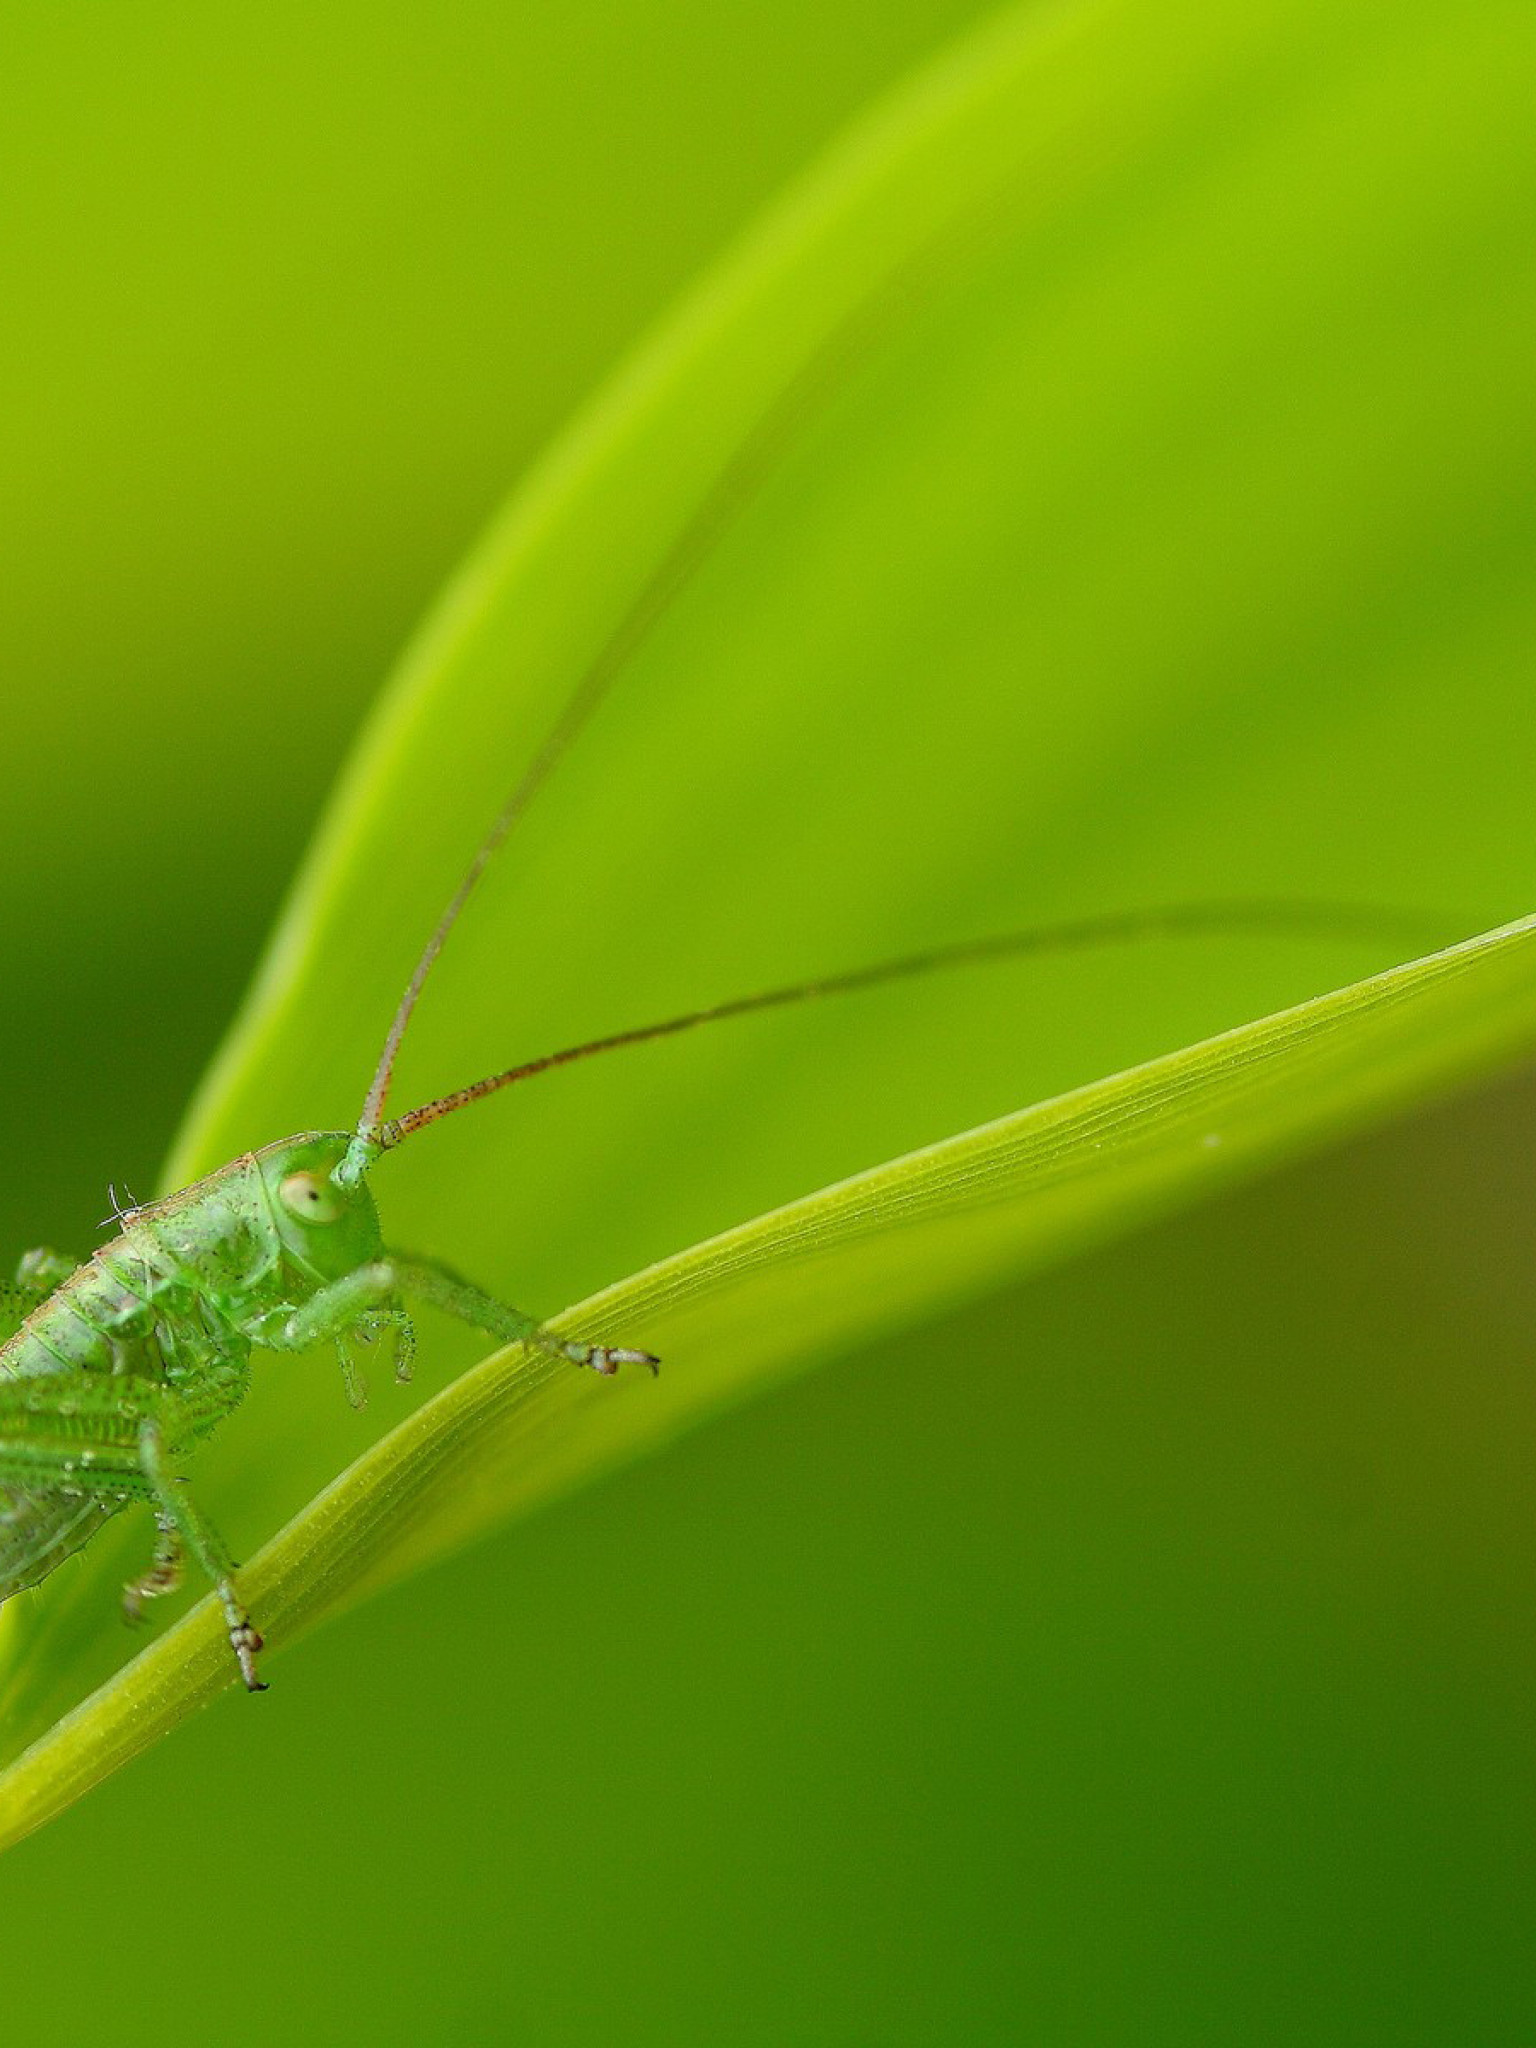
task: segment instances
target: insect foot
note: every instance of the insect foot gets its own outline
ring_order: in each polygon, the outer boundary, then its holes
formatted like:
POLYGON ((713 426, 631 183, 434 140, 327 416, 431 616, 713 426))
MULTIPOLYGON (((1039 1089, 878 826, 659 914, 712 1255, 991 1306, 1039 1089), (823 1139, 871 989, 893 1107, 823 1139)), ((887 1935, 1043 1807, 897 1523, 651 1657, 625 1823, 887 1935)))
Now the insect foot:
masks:
POLYGON ((230 1625, 229 1639, 239 1665, 243 1681, 248 1691, 255 1693, 267 1690, 268 1686, 258 1675, 254 1657, 264 1648, 263 1637, 255 1630, 248 1617, 243 1617, 230 1625))
POLYGON ((568 1348, 568 1354, 579 1364, 585 1365, 603 1376, 615 1376, 621 1364, 641 1364, 647 1366, 655 1378, 659 1373, 660 1360, 654 1355, 642 1350, 618 1347, 573 1345, 568 1348))

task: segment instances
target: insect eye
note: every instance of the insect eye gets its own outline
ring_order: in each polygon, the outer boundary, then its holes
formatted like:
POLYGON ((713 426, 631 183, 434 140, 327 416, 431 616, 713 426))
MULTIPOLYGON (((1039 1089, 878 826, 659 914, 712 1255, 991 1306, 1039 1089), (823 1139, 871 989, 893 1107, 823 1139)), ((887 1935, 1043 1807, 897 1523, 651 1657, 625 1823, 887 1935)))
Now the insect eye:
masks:
POLYGON ((327 1224, 337 1219, 339 1208, 335 1195, 326 1184, 307 1172, 296 1172, 286 1177, 280 1187, 281 1199, 288 1210, 302 1221, 315 1224, 327 1224))

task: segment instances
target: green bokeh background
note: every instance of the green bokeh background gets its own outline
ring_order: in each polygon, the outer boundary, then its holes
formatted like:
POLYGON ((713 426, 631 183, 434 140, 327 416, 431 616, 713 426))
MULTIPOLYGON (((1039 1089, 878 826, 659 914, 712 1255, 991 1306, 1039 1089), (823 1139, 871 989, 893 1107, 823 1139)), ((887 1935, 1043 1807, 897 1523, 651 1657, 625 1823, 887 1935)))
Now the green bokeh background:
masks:
MULTIPOLYGON (((1286 1176, 780 1394, 320 1635, 258 1711, 232 1698, 0 1864, 4 2012, 15 2038, 619 2041, 1521 2041, 1531 2034, 1532 1696, 1529 1091, 1517 1084, 1286 1176)), ((238 994, 350 733, 401 639, 515 474, 661 307, 848 113, 982 10, 936 4, 628 7, 584 0, 562 9, 263 9, 259 21, 169 5, 9 17, 0 27, 5 559, 0 601, 10 762, 0 873, 12 973, 0 1026, 6 1243, 92 1243, 109 1176, 143 1193, 238 994)))

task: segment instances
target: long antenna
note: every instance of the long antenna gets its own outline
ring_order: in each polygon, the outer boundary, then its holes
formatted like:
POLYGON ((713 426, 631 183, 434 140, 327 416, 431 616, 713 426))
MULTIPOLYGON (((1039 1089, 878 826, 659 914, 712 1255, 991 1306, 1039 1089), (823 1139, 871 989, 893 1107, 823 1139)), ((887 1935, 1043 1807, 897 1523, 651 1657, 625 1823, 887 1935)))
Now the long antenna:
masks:
POLYGON ((396 1059, 424 985, 446 941, 487 866, 607 694, 621 670, 772 469, 785 445, 909 305, 1003 216, 1015 182, 1009 180, 924 243, 851 307, 770 399, 734 447, 577 684, 475 854, 425 946, 392 1021, 357 1125, 360 1156, 382 1127, 396 1059))
POLYGON ((1080 950, 1153 937, 1243 932, 1405 940, 1416 946, 1444 944, 1445 929, 1421 915, 1317 901, 1250 900, 1188 904, 1102 915, 945 945, 853 970, 756 993, 625 1030, 532 1059, 466 1085, 379 1126, 368 1135, 368 1152, 375 1157, 419 1130, 493 1093, 556 1067, 723 1020, 950 969, 1010 957, 1080 950))

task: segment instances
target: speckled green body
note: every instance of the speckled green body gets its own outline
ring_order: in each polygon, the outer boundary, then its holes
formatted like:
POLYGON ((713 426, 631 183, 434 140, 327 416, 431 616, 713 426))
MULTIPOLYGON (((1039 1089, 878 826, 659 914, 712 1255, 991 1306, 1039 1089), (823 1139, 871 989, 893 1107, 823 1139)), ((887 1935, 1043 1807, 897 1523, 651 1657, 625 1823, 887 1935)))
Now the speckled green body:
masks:
POLYGON ((240 1402, 248 1386, 253 1348, 298 1352, 328 1338, 336 1345, 349 1398, 361 1406, 363 1390, 348 1341, 392 1334, 397 1379, 409 1378, 415 1338, 401 1296, 422 1298, 503 1341, 527 1341, 608 1375, 623 1361, 655 1362, 647 1353, 563 1341, 436 1263, 386 1252, 366 1174, 382 1148, 357 1133, 308 1133, 248 1153, 186 1190, 120 1217, 120 1233, 81 1265, 49 1252, 28 1253, 0 1301, 0 1602, 39 1582, 133 1501, 153 1505, 160 1536, 152 1568, 124 1594, 129 1619, 137 1619, 146 1600, 174 1589, 189 1549, 212 1579, 246 1686, 262 1690, 254 1659, 263 1644, 236 1596, 229 1554, 185 1492, 178 1465, 240 1402))
POLYGON ((38 1582, 129 1501, 155 1496, 138 1451, 146 1422, 157 1427, 164 1452, 178 1457, 208 1435, 240 1402, 248 1386, 252 1346, 267 1343, 284 1349, 283 1325, 343 1270, 376 1261, 382 1252, 377 1215, 365 1187, 350 1200, 343 1245, 327 1239, 323 1254, 279 1202, 277 1188, 297 1170, 328 1170, 348 1144, 347 1134, 306 1134, 244 1156, 197 1184, 123 1218, 120 1232, 27 1309, 24 1285, 11 1292, 11 1319, 25 1309, 21 1325, 0 1344, 0 1601, 38 1582))
MULTIPOLYGON (((120 1233, 64 1279, 27 1317, 20 1330, 0 1346, 0 1399, 6 1382, 82 1372, 118 1379, 147 1379, 172 1388, 205 1387, 212 1371, 228 1386, 230 1408, 241 1398, 249 1355, 276 1311, 290 1312, 337 1273, 318 1269, 306 1246, 284 1231, 269 1178, 274 1160, 288 1173, 298 1159, 346 1147, 347 1135, 313 1134, 242 1156, 215 1174, 160 1202, 128 1213, 120 1233)), ((355 1264, 377 1257, 383 1252, 377 1217, 366 1195, 346 1250, 355 1264)))

